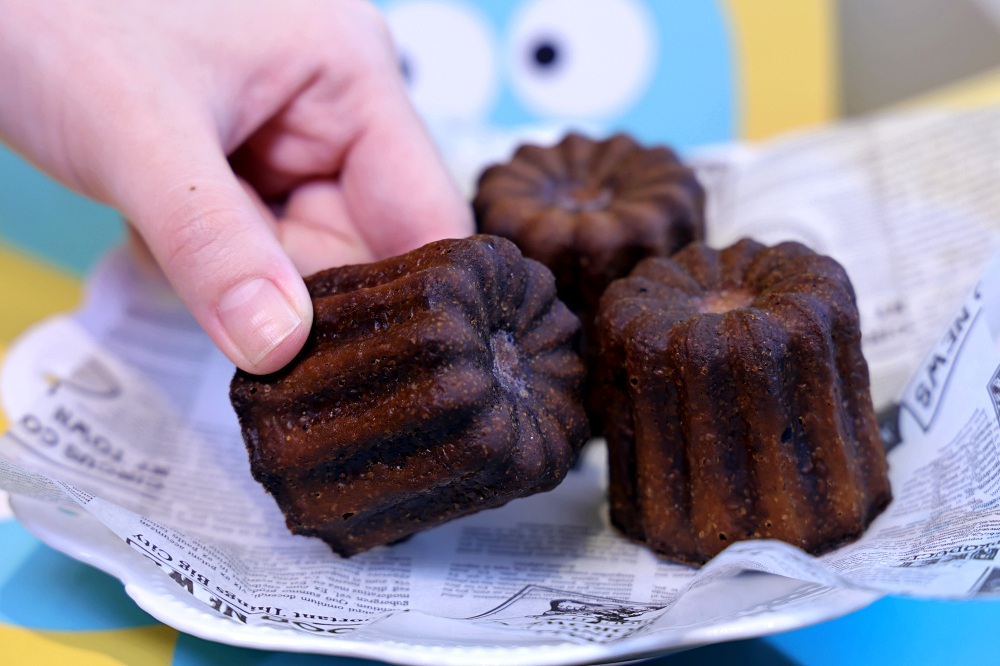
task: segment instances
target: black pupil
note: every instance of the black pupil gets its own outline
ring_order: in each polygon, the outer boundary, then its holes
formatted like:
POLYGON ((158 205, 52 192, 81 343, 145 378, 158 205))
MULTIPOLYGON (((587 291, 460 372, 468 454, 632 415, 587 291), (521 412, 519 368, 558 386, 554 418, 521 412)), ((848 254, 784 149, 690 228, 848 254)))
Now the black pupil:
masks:
POLYGON ((558 60, 558 52, 556 48, 552 43, 547 42, 543 42, 534 49, 534 59, 537 64, 546 67, 553 65, 558 60))

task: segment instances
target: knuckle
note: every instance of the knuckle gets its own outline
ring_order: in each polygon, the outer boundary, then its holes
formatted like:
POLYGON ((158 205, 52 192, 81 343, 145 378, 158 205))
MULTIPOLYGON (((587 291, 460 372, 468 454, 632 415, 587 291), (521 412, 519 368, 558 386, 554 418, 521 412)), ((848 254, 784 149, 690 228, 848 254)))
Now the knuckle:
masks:
POLYGON ((358 71, 379 72, 388 67, 396 67, 396 49, 387 23, 381 11, 368 0, 346 0, 339 3, 329 3, 325 21, 317 22, 316 26, 322 26, 317 36, 320 46, 338 63, 347 55, 351 58, 352 64, 358 71), (331 39, 331 35, 336 35, 336 39, 331 39))
POLYGON ((160 234, 163 243, 161 264, 171 273, 196 273, 202 275, 221 272, 231 264, 233 248, 237 247, 230 223, 235 213, 229 207, 192 201, 183 203, 165 218, 160 234))
POLYGON ((352 0, 344 3, 343 8, 347 15, 347 20, 351 26, 355 27, 364 33, 363 38, 368 39, 376 38, 383 44, 391 42, 389 28, 382 12, 373 4, 366 0, 352 0))

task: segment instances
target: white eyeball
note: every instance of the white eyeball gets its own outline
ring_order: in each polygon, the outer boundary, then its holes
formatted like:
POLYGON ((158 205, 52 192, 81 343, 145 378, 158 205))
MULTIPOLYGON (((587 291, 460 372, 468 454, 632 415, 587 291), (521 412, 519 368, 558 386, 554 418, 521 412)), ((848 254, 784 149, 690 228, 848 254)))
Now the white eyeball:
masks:
POLYGON ((539 115, 579 119, 597 119, 613 116, 629 108, 642 96, 652 76, 657 47, 652 18, 644 7, 634 0, 541 0, 525 5, 513 19, 508 48, 512 86, 524 105, 539 115))
POLYGON ((467 3, 445 0, 414 0, 395 3, 386 9, 385 17, 399 52, 401 69, 408 82, 412 103, 427 120, 476 120, 486 115, 496 97, 498 84, 495 39, 487 21, 467 3))

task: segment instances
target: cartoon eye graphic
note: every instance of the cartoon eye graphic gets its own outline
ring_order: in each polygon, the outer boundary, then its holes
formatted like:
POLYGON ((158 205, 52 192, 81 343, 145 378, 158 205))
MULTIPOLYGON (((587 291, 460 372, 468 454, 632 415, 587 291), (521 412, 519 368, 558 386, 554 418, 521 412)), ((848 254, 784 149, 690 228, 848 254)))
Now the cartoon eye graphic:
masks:
POLYGON ((652 18, 644 7, 634 0, 541 0, 524 5, 513 19, 507 56, 511 67, 512 86, 524 105, 540 115, 593 119, 615 115, 628 108, 640 98, 651 78, 657 47, 652 18))
POLYGON ((415 0, 394 3, 387 7, 384 14, 400 55, 400 68, 408 84, 411 100, 425 118, 436 120, 471 119, 484 116, 494 101, 498 85, 495 52, 495 38, 486 19, 467 3, 450 0, 415 0))

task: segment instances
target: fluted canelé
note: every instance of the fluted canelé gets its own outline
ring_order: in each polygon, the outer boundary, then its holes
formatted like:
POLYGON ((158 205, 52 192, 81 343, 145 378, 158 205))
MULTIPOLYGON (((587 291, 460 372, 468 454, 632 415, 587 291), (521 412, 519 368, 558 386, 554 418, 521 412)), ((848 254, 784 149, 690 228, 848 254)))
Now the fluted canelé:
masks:
POLYGON ((231 396, 249 452, 253 475, 276 499, 292 532, 323 538, 335 552, 347 556, 479 510, 499 506, 515 498, 550 489, 562 480, 589 433, 580 398, 585 369, 572 344, 580 323, 556 297, 553 277, 540 263, 524 259, 514 245, 501 237, 477 236, 469 239, 437 241, 405 255, 371 264, 332 269, 307 278, 315 310, 315 325, 303 351, 282 371, 262 378, 238 371, 231 384, 231 396))
POLYGON ((611 284, 601 301, 598 322, 601 357, 600 380, 607 407, 605 429, 610 455, 610 508, 612 521, 623 533, 669 559, 690 564, 702 564, 735 540, 778 538, 816 555, 857 538, 891 500, 884 450, 871 400, 868 368, 861 351, 859 321, 854 291, 841 265, 794 242, 767 247, 747 239, 719 252, 696 242, 670 258, 652 258, 640 263, 629 277, 611 284))
POLYGON ((473 205, 480 231, 509 238, 528 256, 548 266, 555 274, 560 298, 583 319, 586 329, 602 294, 610 281, 627 275, 638 261, 649 256, 666 256, 704 235, 704 192, 694 173, 667 146, 645 147, 623 133, 599 142, 571 132, 555 146, 524 145, 519 148, 509 162, 492 166, 481 175, 473 205))

